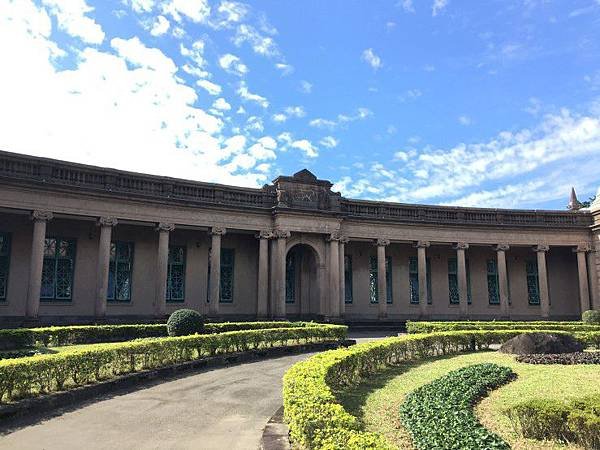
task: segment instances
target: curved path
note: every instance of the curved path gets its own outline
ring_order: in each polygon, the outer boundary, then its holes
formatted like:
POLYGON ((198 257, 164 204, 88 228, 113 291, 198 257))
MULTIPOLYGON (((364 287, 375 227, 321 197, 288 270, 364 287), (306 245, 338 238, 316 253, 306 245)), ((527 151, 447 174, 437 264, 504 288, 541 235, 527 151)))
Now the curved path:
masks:
POLYGON ((282 404, 282 375, 294 363, 307 358, 310 354, 299 354, 224 367, 175 379, 127 393, 91 403, 53 417, 43 418, 38 423, 15 428, 0 435, 0 449, 25 449, 29 450, 76 449, 182 449, 255 450, 259 447, 263 429, 269 419, 282 404))

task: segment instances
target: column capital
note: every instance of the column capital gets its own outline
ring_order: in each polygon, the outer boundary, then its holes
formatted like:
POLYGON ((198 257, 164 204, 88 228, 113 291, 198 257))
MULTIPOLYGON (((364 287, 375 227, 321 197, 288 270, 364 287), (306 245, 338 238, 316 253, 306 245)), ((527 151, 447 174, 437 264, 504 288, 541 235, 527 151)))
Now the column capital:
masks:
POLYGON ((587 253, 591 251, 591 245, 588 243, 581 243, 571 250, 575 253, 587 253))
POLYGON ((536 252, 545 252, 549 251, 550 248, 549 245, 545 244, 538 244, 533 246, 533 251, 536 252))
POLYGON ((278 229, 273 231, 273 238, 278 239, 286 239, 290 237, 291 235, 290 231, 286 230, 278 229))
POLYGON ((171 223, 161 222, 159 222, 155 230, 161 232, 169 232, 174 230, 175 229, 175 225, 171 223))
POLYGON ((226 234, 226 228, 222 227, 212 227, 208 232, 209 235, 219 235, 221 236, 226 234))
POLYGON ((375 245, 379 247, 384 247, 390 245, 390 240, 388 239, 383 238, 379 238, 374 241, 375 245))
POLYGON ((254 236, 258 239, 269 239, 273 238, 273 232, 270 230, 261 230, 254 236))
POLYGON ((510 249, 510 245, 507 243, 501 243, 493 245, 493 249, 498 252, 498 251, 502 251, 504 252, 509 250, 510 249))
POLYGON ((431 246, 430 241, 418 240, 420 241, 417 241, 412 245, 416 248, 427 248, 431 246))
POLYGON ((104 217, 99 217, 96 223, 97 226, 106 227, 113 227, 117 225, 118 224, 118 220, 117 219, 113 217, 103 216, 104 217))
POLYGON ((340 241, 341 237, 339 231, 335 231, 326 236, 326 240, 327 242, 336 241, 340 241))
POLYGON ((346 244, 351 240, 346 236, 340 236, 339 240, 340 242, 340 244, 346 244))
POLYGON ((31 214, 31 219, 35 221, 47 221, 52 220, 54 216, 52 211, 45 210, 33 210, 31 214))
POLYGON ((465 242, 458 242, 453 245, 453 249, 456 250, 465 250, 469 248, 469 244, 465 242))

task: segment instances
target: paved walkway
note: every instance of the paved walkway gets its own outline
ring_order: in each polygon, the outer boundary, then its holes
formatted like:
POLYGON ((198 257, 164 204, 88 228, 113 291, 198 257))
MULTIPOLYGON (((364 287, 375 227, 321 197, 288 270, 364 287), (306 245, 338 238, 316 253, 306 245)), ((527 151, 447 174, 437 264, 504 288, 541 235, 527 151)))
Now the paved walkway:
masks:
MULTIPOLYGON (((71 410, 60 410, 52 416, 43 417, 34 424, 22 423, 0 434, 0 449, 52 450, 135 449, 255 450, 259 447, 262 431, 269 419, 282 404, 282 376, 291 365, 306 358, 309 354, 287 356, 220 368, 175 379, 95 401, 71 410)), ((363 333, 353 336, 360 342, 378 338, 387 333, 363 333)))

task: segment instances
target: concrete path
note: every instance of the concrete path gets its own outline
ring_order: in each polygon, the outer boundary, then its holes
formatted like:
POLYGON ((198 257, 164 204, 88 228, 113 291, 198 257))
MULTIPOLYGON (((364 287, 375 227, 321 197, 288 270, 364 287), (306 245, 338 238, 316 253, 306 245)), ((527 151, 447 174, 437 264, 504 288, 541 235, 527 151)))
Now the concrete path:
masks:
POLYGON ((269 419, 282 404, 282 376, 291 365, 310 356, 306 354, 288 356, 221 368, 172 380, 88 404, 71 411, 64 411, 53 417, 42 418, 38 423, 3 431, 0 437, 0 449, 25 449, 29 450, 106 449, 114 450, 127 449, 207 449, 229 450, 242 449, 255 450, 259 447, 262 431, 269 419))

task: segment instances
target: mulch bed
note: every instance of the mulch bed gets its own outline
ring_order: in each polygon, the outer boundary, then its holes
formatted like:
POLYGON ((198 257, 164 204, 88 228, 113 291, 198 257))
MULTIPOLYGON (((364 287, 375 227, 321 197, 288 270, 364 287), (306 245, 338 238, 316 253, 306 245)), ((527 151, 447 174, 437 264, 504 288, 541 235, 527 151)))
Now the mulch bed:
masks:
POLYGON ((561 364, 565 365, 584 364, 600 364, 600 352, 596 351, 594 352, 579 352, 555 354, 529 354, 516 356, 516 360, 519 362, 534 364, 561 364))

